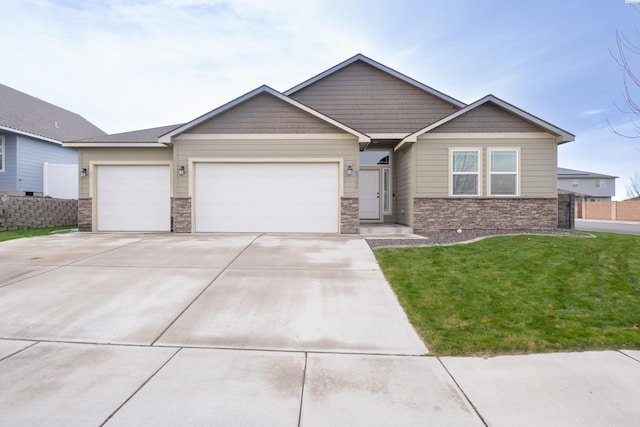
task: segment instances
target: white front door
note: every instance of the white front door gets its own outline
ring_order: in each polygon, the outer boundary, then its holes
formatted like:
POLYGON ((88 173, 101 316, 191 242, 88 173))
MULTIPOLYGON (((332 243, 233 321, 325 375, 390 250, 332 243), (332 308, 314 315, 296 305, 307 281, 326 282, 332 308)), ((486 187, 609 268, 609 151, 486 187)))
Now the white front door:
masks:
POLYGON ((359 213, 360 219, 371 220, 375 220, 380 219, 380 187, 379 170, 360 170, 359 175, 359 213))

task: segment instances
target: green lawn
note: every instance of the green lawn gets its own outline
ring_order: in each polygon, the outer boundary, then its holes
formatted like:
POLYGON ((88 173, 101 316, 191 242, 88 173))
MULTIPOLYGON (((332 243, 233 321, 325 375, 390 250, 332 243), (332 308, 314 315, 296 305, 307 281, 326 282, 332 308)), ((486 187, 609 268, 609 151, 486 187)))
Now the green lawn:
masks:
POLYGON ((375 252, 384 273, 395 291, 410 320, 431 352, 437 355, 490 355, 494 354, 611 349, 640 349, 640 236, 593 233, 597 238, 545 236, 512 236, 494 237, 470 244, 438 247, 381 249, 375 252))
POLYGON ((0 242, 3 241, 27 237, 39 236, 51 234, 54 231, 65 230, 69 230, 75 228, 75 226, 69 226, 67 227, 41 228, 35 229, 30 229, 10 231, 4 231, 0 232, 0 242))

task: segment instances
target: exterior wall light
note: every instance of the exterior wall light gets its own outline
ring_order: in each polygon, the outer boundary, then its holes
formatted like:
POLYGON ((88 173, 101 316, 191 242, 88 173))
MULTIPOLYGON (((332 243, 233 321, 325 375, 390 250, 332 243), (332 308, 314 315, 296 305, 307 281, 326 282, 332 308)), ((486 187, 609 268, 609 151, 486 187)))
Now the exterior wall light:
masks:
POLYGON ((351 176, 352 175, 354 170, 351 164, 349 164, 346 169, 346 172, 348 176, 351 176))
POLYGON ((88 175, 88 171, 87 168, 82 168, 80 171, 80 177, 85 177, 88 175))
POLYGON ((185 167, 186 166, 182 165, 180 166, 179 166, 178 170, 178 174, 181 176, 185 175, 186 172, 185 167))

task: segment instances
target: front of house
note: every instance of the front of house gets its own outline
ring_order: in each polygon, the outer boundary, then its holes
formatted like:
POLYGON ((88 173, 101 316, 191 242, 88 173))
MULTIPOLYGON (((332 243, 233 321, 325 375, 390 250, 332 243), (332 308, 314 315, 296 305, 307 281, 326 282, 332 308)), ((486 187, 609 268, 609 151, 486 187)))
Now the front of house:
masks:
POLYGON ((557 193, 556 184, 557 144, 572 141, 574 136, 491 95, 468 106, 360 54, 281 94, 265 85, 185 124, 64 143, 78 150, 80 174, 79 227, 85 231, 264 232, 358 233, 361 223, 391 222, 409 225, 417 233, 456 229, 553 229, 557 227, 557 193))

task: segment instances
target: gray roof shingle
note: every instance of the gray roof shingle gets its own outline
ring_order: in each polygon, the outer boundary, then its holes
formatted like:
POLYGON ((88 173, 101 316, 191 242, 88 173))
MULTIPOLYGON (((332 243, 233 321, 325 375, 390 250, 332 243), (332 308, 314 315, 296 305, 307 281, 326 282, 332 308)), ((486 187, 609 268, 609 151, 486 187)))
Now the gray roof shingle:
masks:
POLYGON ((0 83, 0 127, 14 130, 20 133, 27 133, 59 141, 65 141, 98 136, 105 135, 103 131, 79 115, 4 85, 0 83))

